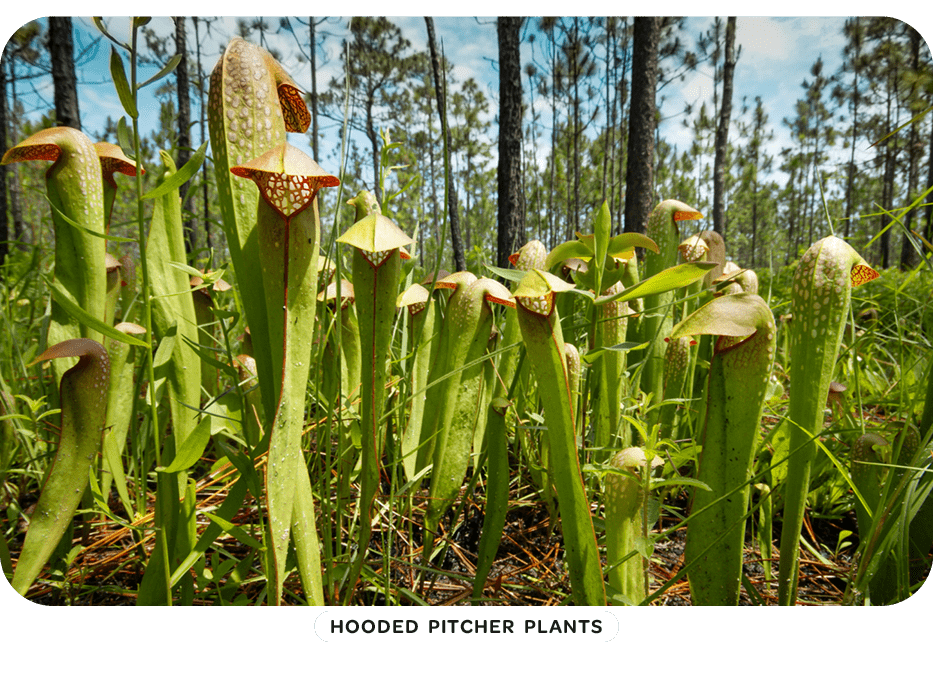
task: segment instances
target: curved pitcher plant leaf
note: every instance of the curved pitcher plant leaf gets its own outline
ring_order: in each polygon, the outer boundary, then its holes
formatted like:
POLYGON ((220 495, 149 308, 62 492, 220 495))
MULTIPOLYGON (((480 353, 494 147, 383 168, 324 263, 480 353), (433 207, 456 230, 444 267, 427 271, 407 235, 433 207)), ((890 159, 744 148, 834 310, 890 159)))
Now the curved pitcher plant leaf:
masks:
MULTIPOLYGON (((688 383, 688 377, 692 373, 691 354, 696 342, 689 337, 678 337, 669 339, 665 357, 663 393, 664 400, 684 398, 688 383)), ((661 438, 668 438, 673 435, 675 423, 678 419, 678 405, 672 402, 668 402, 661 408, 660 417, 661 438)))
POLYGON ((506 415, 509 404, 507 400, 497 397, 492 400, 487 410, 487 419, 485 448, 487 456, 486 463, 487 468, 486 497, 482 530, 477 552, 477 562, 473 584, 473 604, 477 603, 481 599, 488 575, 496 556, 503 533, 508 507, 508 494, 510 477, 508 455, 508 440, 506 424, 506 415))
POLYGON ((379 487, 382 420, 386 396, 387 368, 403 257, 409 257, 402 247, 414 243, 393 221, 381 214, 360 215, 369 210, 357 207, 357 221, 336 241, 353 246, 352 270, 360 335, 361 357, 361 425, 362 431, 359 521, 360 525, 359 547, 348 580, 344 602, 349 601, 365 561, 372 532, 372 505, 379 487))
POLYGON ((517 304, 518 319, 531 367, 540 389, 550 448, 550 468, 557 491, 574 604, 580 605, 605 605, 606 597, 596 537, 578 458, 570 379, 566 361, 563 335, 555 303, 556 292, 573 290, 571 285, 548 273, 533 269, 518 285, 513 294, 517 304))
POLYGON ((403 463, 408 480, 415 478, 419 444, 420 440, 427 397, 426 388, 437 345, 439 324, 434 303, 427 288, 420 284, 414 283, 399 296, 397 306, 408 310, 410 321, 409 331, 416 333, 418 340, 412 342, 413 358, 411 369, 411 388, 413 396, 407 422, 402 439, 403 463))
MULTIPOLYGON (((459 333, 449 326, 440 325, 439 336, 429 372, 426 390, 425 413, 423 418, 415 470, 416 474, 433 463, 437 443, 443 430, 440 419, 442 403, 446 388, 444 377, 451 372, 447 365, 450 350, 459 333)), ((440 293, 448 291, 452 292, 447 301, 445 323, 449 321, 451 310, 459 292, 474 283, 478 279, 472 272, 462 271, 440 277, 435 281, 435 289, 440 293)))
MULTIPOLYGON (((110 338, 106 341, 111 367, 106 417, 107 430, 103 437, 102 454, 104 471, 102 476, 101 493, 106 494, 110 492, 109 485, 112 478, 125 509, 130 515, 136 511, 130 499, 121 458, 129 430, 133 405, 133 396, 136 390, 134 379, 135 347, 110 338)), ((144 334, 146 329, 137 324, 129 322, 121 322, 114 327, 125 334, 137 336, 144 334)))
MULTIPOLYGON (((506 395, 512 387, 521 350, 519 345, 522 340, 515 309, 509 309, 506 313, 504 331, 500 346, 499 375, 505 387, 496 393, 506 395)), ((537 240, 532 240, 524 245, 519 251, 509 256, 509 261, 517 268, 516 272, 524 273, 532 269, 545 269, 548 252, 544 244, 537 240)))
POLYGON ((615 454, 608 465, 618 471, 606 475, 603 497, 605 508, 606 555, 609 568, 608 579, 610 590, 634 606, 643 601, 647 593, 646 581, 648 561, 638 550, 637 539, 643 536, 645 502, 648 497, 645 471, 660 467, 663 463, 663 459, 655 458, 649 463, 643 448, 631 447, 615 454))
MULTIPOLYGON (((106 297, 105 238, 105 212, 101 163, 90 139, 80 131, 69 127, 54 127, 36 133, 6 151, 1 164, 35 160, 49 161, 53 163, 46 171, 47 198, 52 207, 55 232, 55 258, 54 277, 69 298, 93 319, 103 322, 105 318, 106 297)), ((85 325, 74 322, 63 310, 59 302, 53 300, 48 339, 49 345, 81 337, 103 342, 103 335, 85 325)), ((67 368, 67 362, 56 360, 53 364, 56 381, 60 380, 67 368)))
POLYGON ((55 458, 45 479, 40 496, 33 513, 12 581, 13 588, 22 595, 26 593, 57 546, 71 521, 89 481, 89 472, 100 450, 107 409, 107 395, 110 372, 110 362, 106 351, 100 343, 89 339, 75 339, 54 344, 37 358, 35 362, 78 357, 78 362, 63 374, 60 384, 61 414, 61 435, 55 458))
POLYGON ((274 566, 274 603, 280 603, 286 570, 285 562, 290 538, 294 541, 302 582, 309 602, 322 603, 323 592, 313 506, 307 469, 301 445, 316 312, 320 227, 316 196, 320 189, 339 185, 339 179, 327 173, 303 152, 286 143, 274 147, 254 160, 231 168, 231 173, 253 181, 261 194, 257 215, 259 256, 261 265, 275 384, 276 408, 269 439, 269 450, 266 473, 266 496, 274 566))
POLYGON ((781 565, 779 569, 779 601, 781 605, 794 605, 796 601, 799 557, 799 541, 809 484, 810 467, 818 449, 815 438, 821 432, 826 401, 851 299, 851 288, 878 277, 878 272, 869 266, 853 248, 839 238, 830 236, 822 239, 811 246, 801 259, 794 276, 792 295, 793 322, 790 333, 790 373, 791 383, 789 417, 791 423, 787 480, 785 484, 785 507, 780 553, 781 565))
POLYGON ((696 489, 692 501, 692 516, 688 524, 685 562, 692 567, 688 573, 693 603, 699 605, 737 605, 742 571, 743 546, 751 464, 758 440, 758 432, 775 349, 775 323, 770 309, 758 295, 738 294, 716 298, 694 312, 672 330, 671 339, 704 334, 716 336, 708 379, 706 411, 697 478, 710 487, 710 491, 696 489))
POLYGON ((210 77, 208 120, 222 222, 247 322, 251 328, 262 400, 267 422, 274 416, 278 396, 274 391, 278 384, 274 374, 265 301, 262 288, 263 280, 256 227, 259 195, 259 188, 251 181, 233 174, 229 169, 254 159, 286 141, 286 131, 307 131, 310 115, 298 89, 279 64, 264 48, 235 37, 228 44, 210 77))
MULTIPOLYGON (((111 215, 118 187, 115 177, 116 173, 135 177, 137 172, 136 165, 134 161, 127 157, 120 146, 107 142, 95 142, 94 147, 99 156, 102 172, 102 186, 104 201, 104 214, 106 227, 109 233, 111 215)), ((145 169, 141 170, 145 175, 145 169)))
MULTIPOLYGON (((672 304, 674 295, 669 291, 643 295, 645 316, 641 323, 643 341, 651 343, 645 354, 645 364, 641 379, 641 388, 652 396, 655 404, 663 398, 663 365, 667 346, 665 339, 669 337, 673 322, 672 304)), ((677 261, 678 246, 681 242, 678 222, 700 219, 704 216, 698 211, 681 201, 670 199, 658 204, 650 214, 647 222, 646 233, 658 246, 658 253, 647 253, 644 260, 643 278, 648 281, 674 266, 677 261)), ((649 424, 657 422, 657 410, 649 414, 649 424)), ((678 267, 688 267, 689 263, 678 267)))
POLYGON ((497 303, 514 308, 514 302, 507 288, 498 282, 487 278, 480 278, 458 288, 449 301, 445 326, 450 333, 446 359, 438 363, 448 376, 442 381, 435 427, 436 438, 432 458, 431 485, 424 522, 425 529, 423 555, 426 562, 430 559, 438 524, 458 493, 469 465, 478 398, 483 379, 483 366, 475 361, 485 354, 493 325, 493 313, 489 303, 497 303))

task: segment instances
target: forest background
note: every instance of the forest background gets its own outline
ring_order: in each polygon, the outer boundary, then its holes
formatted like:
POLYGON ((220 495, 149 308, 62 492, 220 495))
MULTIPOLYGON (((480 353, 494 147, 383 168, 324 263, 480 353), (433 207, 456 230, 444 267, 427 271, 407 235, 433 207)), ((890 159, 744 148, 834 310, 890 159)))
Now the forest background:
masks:
MULTIPOLYGON (((416 17, 358 21, 349 30, 347 18, 205 17, 178 22, 164 16, 147 25, 142 78, 173 54, 185 52, 184 68, 144 93, 141 122, 148 158, 166 147, 181 163, 207 136, 202 111, 209 72, 230 35, 243 36, 270 49, 306 92, 314 119, 308 134, 290 137, 332 173, 339 173, 345 149, 344 188, 351 194, 374 185, 374 162, 385 138, 401 144, 389 192, 408 186, 394 210, 420 242, 419 259, 432 258, 443 241, 442 267, 472 268, 503 261, 496 248, 501 221, 497 218, 498 116, 503 99, 517 97, 521 105, 521 206, 512 245, 536 238, 553 246, 587 226, 603 198, 609 201, 616 227, 626 227, 629 115, 632 105, 632 18, 565 17, 525 20, 520 32, 521 93, 500 93, 495 19, 438 17, 437 44, 445 56, 453 199, 445 213, 443 148, 424 19, 416 17), (349 39, 353 73, 350 92, 350 136, 342 149, 344 46, 349 39), (453 236, 441 236, 446 213, 453 236)), ((924 110, 932 90, 929 48, 920 33, 899 20, 871 18, 738 18, 733 39, 731 70, 726 65, 726 18, 665 18, 661 28, 657 74, 653 201, 675 196, 705 213, 702 229, 716 229, 725 236, 729 258, 751 269, 782 267, 827 231, 827 216, 868 260, 884 268, 913 264, 918 255, 893 232, 878 233, 889 221, 878 209, 908 206, 919 190, 933 184, 932 117, 922 117, 877 145, 871 145, 924 110)), ((28 23, 14 33, 4 52, 5 147, 50 124, 56 109, 46 19, 28 23)), ((116 141, 117 96, 109 82, 107 52, 89 17, 72 21, 75 91, 82 106, 71 115, 94 140, 116 141)), ((186 208, 191 245, 200 247, 202 262, 214 247, 216 267, 225 260, 223 235, 214 229, 212 173, 208 164, 196 178, 186 208)), ((22 201, 23 170, 2 169, 9 200, 0 238, 33 242, 29 228, 41 208, 22 201)), ((907 214, 904 225, 930 234, 930 206, 907 214)), ((114 19, 107 23, 118 37, 127 24, 114 19)), ((118 203, 113 224, 122 222, 118 203)))

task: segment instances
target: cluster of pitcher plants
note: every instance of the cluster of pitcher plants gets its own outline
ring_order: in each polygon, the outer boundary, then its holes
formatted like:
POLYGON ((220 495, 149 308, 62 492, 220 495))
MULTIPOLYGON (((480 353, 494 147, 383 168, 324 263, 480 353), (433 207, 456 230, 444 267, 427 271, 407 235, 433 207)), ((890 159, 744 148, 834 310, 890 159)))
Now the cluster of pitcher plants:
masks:
MULTIPOLYGON (((532 240, 512 256, 513 269, 423 274, 412 258, 419 247, 391 213, 392 198, 362 190, 346 202, 340 180, 286 141, 286 132, 305 132, 311 120, 300 90, 267 51, 235 37, 211 74, 209 101, 211 153, 230 263, 227 270, 195 270, 185 252, 179 189, 205 161, 204 146, 179 170, 164 151, 160 170, 141 168, 135 94, 174 67, 138 84, 134 58, 127 77, 118 46, 135 56, 136 20, 130 46, 113 39, 112 76, 131 124, 120 121, 121 146, 93 143, 79 131, 59 127, 35 134, 8 150, 2 163, 48 160, 47 197, 56 234, 48 323, 35 354, 19 351, 23 377, 48 360, 48 403, 59 408, 60 440, 48 467, 14 567, 4 536, 1 553, 15 589, 26 596, 50 560, 66 558, 82 520, 101 514, 132 529, 142 576, 135 596, 139 604, 191 603, 207 584, 224 603, 226 588, 260 570, 265 586, 256 603, 292 603, 423 602, 414 589, 401 588, 393 575, 400 532, 421 544, 406 554, 422 585, 440 570, 467 498, 482 505, 483 518, 471 595, 475 603, 496 596, 488 578, 502 540, 517 465, 551 515, 569 578, 569 600, 578 605, 648 604, 686 575, 693 604, 736 605, 744 585, 750 520, 768 581, 774 578, 780 604, 795 604, 805 512, 815 473, 842 484, 853 497, 860 543, 847 593, 851 602, 890 603, 907 597, 925 578, 933 533, 929 443, 933 429, 933 380, 915 387, 909 407, 921 410, 872 433, 854 419, 835 375, 857 357, 850 289, 879 276, 846 242, 831 235, 814 243, 798 262, 786 316, 777 321, 755 273, 729 262, 721 235, 688 228, 702 214, 676 199, 657 204, 643 233, 614 233, 606 204, 596 212, 591 233, 550 248, 532 240), (683 565, 674 578, 653 591, 648 564, 661 533, 653 531, 665 499, 686 490, 691 497, 675 528, 687 528, 683 565), (139 222, 136 239, 117 238, 108 231, 119 171, 135 183, 139 222), (318 193, 335 193, 340 201, 331 240, 323 245, 318 193), (245 558, 218 557, 214 542, 230 534, 252 553, 245 558), (789 381, 788 412, 763 423, 770 401, 780 398, 789 381), (259 524, 235 524, 236 515, 248 502, 259 504, 259 524), (847 434, 844 445, 829 438, 841 413, 847 434), (780 549, 772 552, 772 524, 781 521, 780 549), (203 505, 206 482, 224 497, 203 505), (120 516, 109 507, 112 490, 124 511, 120 516), (143 194, 143 173, 158 180, 143 194)), ((3 472, 14 469, 12 456, 36 461, 26 446, 28 417, 15 411, 14 390, 3 382, 3 472)), ((393 143, 383 151, 384 189, 393 143)))

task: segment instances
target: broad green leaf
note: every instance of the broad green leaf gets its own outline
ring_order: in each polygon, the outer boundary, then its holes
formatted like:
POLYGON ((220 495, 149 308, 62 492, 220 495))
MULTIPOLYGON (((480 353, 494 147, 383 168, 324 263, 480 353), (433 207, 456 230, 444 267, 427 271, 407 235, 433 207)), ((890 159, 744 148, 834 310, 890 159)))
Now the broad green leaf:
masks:
POLYGON ((114 47, 111 48, 110 68, 111 76, 116 90, 122 105, 126 113, 133 119, 137 119, 139 115, 135 100, 135 95, 132 91, 127 79, 122 58, 114 47))
MULTIPOLYGON (((185 164, 181 169, 167 177, 155 188, 143 195, 144 200, 157 198, 179 188, 197 173, 203 163, 206 153, 207 141, 205 141, 185 164)), ((160 150, 164 163, 168 154, 160 150)))
POLYGON ((522 280, 527 273, 526 271, 514 269, 501 268, 484 263, 483 267, 493 274, 509 281, 518 282, 522 280))
POLYGON ((191 276, 199 277, 203 277, 202 273, 197 269, 185 263, 174 261, 166 261, 169 265, 191 276))
POLYGON ((64 291, 59 283, 55 280, 48 282, 52 297, 62 308, 67 314, 82 324, 110 338, 126 344, 148 348, 148 344, 144 341, 133 337, 92 317, 75 303, 73 299, 64 291))
POLYGON ((588 259, 594 257, 594 250, 592 245, 588 245, 584 240, 572 240, 560 244, 549 252, 545 264, 544 269, 549 270, 555 265, 572 258, 588 259))
POLYGON ((161 79, 175 70, 182 59, 182 54, 175 54, 157 74, 151 77, 139 85, 138 88, 141 89, 144 87, 161 79))
POLYGON ((652 480, 651 485, 652 489, 659 489, 672 486, 689 486, 706 491, 711 491, 711 488, 706 483, 696 479, 683 477, 681 478, 656 480, 652 480))
POLYGON ((36 362, 78 356, 80 361, 62 375, 59 394, 62 406, 60 439, 55 458, 44 481, 41 494, 31 517, 25 540, 15 570, 11 586, 24 596, 57 546, 72 519, 88 483, 89 472, 100 450, 102 433, 106 419, 107 393, 109 381, 109 359, 103 346, 91 339, 74 339, 55 344, 39 356, 36 362))
POLYGON ((119 145, 124 151, 133 149, 131 132, 127 123, 125 116, 121 116, 117 123, 117 137, 119 145))
POLYGON ((613 257, 622 257, 630 253, 632 249, 638 247, 658 253, 659 249, 656 243, 650 238, 641 233, 633 232, 626 232, 612 237, 609 242, 607 254, 613 257))
POLYGON ((206 513, 207 517, 225 533, 232 536, 241 543, 251 548, 256 549, 262 548, 262 543, 245 532, 242 527, 234 524, 213 513, 206 513))
POLYGON ((197 426, 193 432, 189 435, 180 448, 176 449, 175 456, 170 466, 156 468, 159 471, 173 473, 188 469, 194 465, 202 456, 211 435, 211 417, 205 417, 197 426))
POLYGON ((595 303, 599 305, 619 300, 632 300, 671 291, 691 284, 702 278, 707 272, 715 267, 716 263, 699 262, 695 263, 684 263, 665 270, 639 283, 616 294, 596 298, 595 303))
POLYGON ((589 364, 595 361, 608 351, 626 351, 640 350, 645 348, 651 343, 647 342, 637 343, 639 342, 626 342, 592 350, 582 356, 583 360, 589 364))

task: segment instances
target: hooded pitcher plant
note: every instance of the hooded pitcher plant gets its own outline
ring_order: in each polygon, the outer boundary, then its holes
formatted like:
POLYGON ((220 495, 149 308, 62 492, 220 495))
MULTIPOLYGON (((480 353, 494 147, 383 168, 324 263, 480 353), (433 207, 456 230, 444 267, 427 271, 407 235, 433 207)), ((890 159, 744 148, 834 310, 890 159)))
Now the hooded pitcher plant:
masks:
POLYGON ((445 328, 448 333, 446 359, 438 362, 439 368, 448 375, 441 383, 437 414, 434 429, 435 438, 432 457, 431 487, 425 516, 424 559, 429 561, 438 524, 458 493, 463 482, 470 459, 477 405, 483 378, 484 366, 475 361, 485 354, 493 325, 492 302, 514 308, 514 302, 507 288, 495 280, 484 278, 477 279, 468 273, 458 273, 447 278, 452 281, 458 275, 468 274, 471 279, 459 286, 449 300, 445 328))
POLYGON ((649 462, 643 448, 631 447, 615 454, 608 465, 619 472, 607 474, 604 490, 606 545, 607 562, 610 567, 608 578, 610 588, 630 604, 637 605, 646 597, 648 560, 638 552, 637 540, 644 535, 647 528, 645 520, 648 485, 644 472, 662 466, 663 460, 657 457, 649 462))
POLYGON ((799 540, 807 497, 811 464, 818 450, 816 439, 822 428, 826 401, 851 299, 851 288, 879 277, 878 273, 865 262, 857 252, 841 239, 829 236, 813 244, 801 259, 794 276, 792 295, 793 322, 790 333, 790 441, 779 571, 779 601, 781 605, 794 605, 796 601, 799 553, 799 540))
MULTIPOLYGON (((50 346, 63 341, 82 337, 102 342, 104 336, 85 325, 79 324, 66 313, 59 301, 63 297, 75 304, 93 319, 103 322, 105 315, 106 289, 105 240, 105 214, 101 163, 93 144, 81 131, 68 127, 55 127, 38 132, 8 150, 2 158, 2 164, 34 160, 53 162, 46 172, 47 197, 52 209, 52 216, 55 233, 55 255, 54 278, 56 286, 47 340, 50 346)), ((52 364, 57 383, 68 368, 67 361, 55 359, 52 364)))
MULTIPOLYGON (((654 404, 663 399, 663 371, 667 344, 665 340, 669 336, 673 323, 671 308, 674 293, 666 292, 649 296, 644 299, 644 315, 641 323, 643 340, 649 344, 645 359, 645 365, 641 380, 641 389, 651 394, 654 404)), ((702 218, 702 213, 677 200, 665 200, 656 206, 648 217, 646 235, 658 245, 658 252, 645 254, 643 278, 648 279, 675 265, 680 241, 678 222, 702 218)), ((649 416, 649 423, 657 422, 658 416, 656 411, 649 416)))
POLYGON ((211 74, 209 94, 208 122, 223 226, 246 318, 252 333, 259 382, 267 423, 274 415, 278 395, 274 392, 280 381, 275 378, 266 304, 262 291, 263 278, 256 227, 259 191, 255 183, 232 173, 231 167, 243 165, 286 141, 286 132, 305 132, 310 124, 310 114, 298 88, 281 66, 264 48, 236 37, 231 40, 211 74))
POLYGON ((557 492, 573 598, 575 605, 605 605, 606 597, 599 552, 577 451, 571 383, 566 361, 563 335, 555 303, 556 292, 572 290, 572 286, 551 274, 533 269, 520 282, 513 293, 517 306, 518 319, 531 367, 540 389, 550 447, 550 467, 557 492))
POLYGON ((55 458, 45 479, 40 496, 33 513, 12 581, 13 588, 24 596, 54 551, 70 523, 88 483, 90 469, 99 452, 106 418, 110 363, 107 353, 101 344, 88 338, 58 342, 40 355, 35 362, 78 357, 78 362, 63 374, 60 384, 61 414, 61 435, 55 458))
POLYGON ((462 271, 433 278, 436 293, 451 293, 446 299, 441 298, 445 306, 445 316, 442 323, 438 325, 438 333, 431 357, 431 366, 428 373, 425 400, 425 410, 422 423, 415 468, 416 473, 433 464, 438 444, 450 429, 444 426, 442 416, 443 400, 449 389, 449 374, 455 371, 447 365, 460 333, 457 328, 449 325, 455 304, 462 296, 463 291, 478 280, 472 272, 462 271))
POLYGON ((275 589, 273 601, 277 603, 282 595, 290 533, 298 558, 299 571, 308 601, 317 604, 323 603, 320 562, 309 475, 301 447, 317 298, 317 267, 320 231, 316 195, 321 188, 340 185, 337 177, 326 173, 304 153, 288 144, 281 144, 248 163, 230 168, 233 174, 252 180, 261 193, 257 216, 259 257, 262 267, 262 282, 269 325, 268 331, 276 383, 276 408, 270 436, 266 476, 267 505, 274 566, 275 589))
MULTIPOLYGON (((510 309, 506 314, 504 333, 500 346, 502 351, 500 359, 500 374, 504 387, 503 396, 511 388, 519 358, 520 350, 518 345, 522 340, 515 309, 510 309)), ((525 271, 533 269, 540 269, 544 270, 548 252, 544 244, 537 240, 532 240, 524 245, 519 251, 509 256, 509 260, 518 270, 525 271)))
POLYGON ((710 490, 696 488, 692 502, 692 515, 687 527, 685 555, 693 603, 697 605, 737 605, 741 580, 744 535, 749 489, 748 485, 775 348, 775 323, 770 309, 758 295, 738 294, 716 298, 694 312, 672 330, 671 339, 707 334, 716 336, 709 374, 702 445, 697 476, 710 490))
POLYGON ((426 388, 436 346, 438 330, 438 320, 434 300, 430 298, 430 293, 423 285, 415 283, 398 296, 397 306, 407 308, 410 320, 409 330, 417 336, 417 340, 412 341, 411 389, 412 393, 411 405, 402 441, 402 455, 406 476, 410 481, 416 474, 417 459, 427 396, 426 388))
MULTIPOLYGON (((107 142, 96 142, 94 147, 99 157, 102 171, 102 186, 104 202, 104 214, 106 227, 109 234, 110 221, 118 187, 115 177, 116 173, 135 177, 137 172, 135 162, 126 156, 122 149, 118 145, 107 142)), ((146 170, 141 170, 144 174, 146 170)))
POLYGON ((357 221, 336 241, 353 246, 352 270, 360 337, 361 361, 361 429, 362 433, 359 519, 360 527, 357 556, 352 567, 344 601, 349 599, 362 569, 372 532, 372 504, 379 486, 382 420, 386 396, 387 370, 402 260, 411 256, 401 248, 414 242, 392 220, 368 207, 356 206, 357 221))

